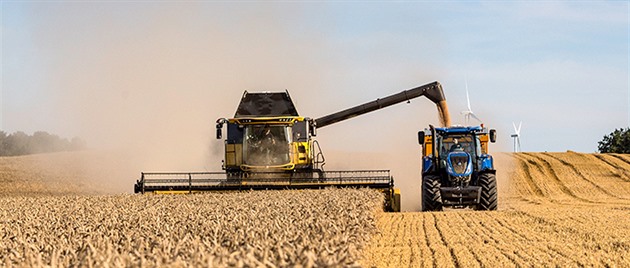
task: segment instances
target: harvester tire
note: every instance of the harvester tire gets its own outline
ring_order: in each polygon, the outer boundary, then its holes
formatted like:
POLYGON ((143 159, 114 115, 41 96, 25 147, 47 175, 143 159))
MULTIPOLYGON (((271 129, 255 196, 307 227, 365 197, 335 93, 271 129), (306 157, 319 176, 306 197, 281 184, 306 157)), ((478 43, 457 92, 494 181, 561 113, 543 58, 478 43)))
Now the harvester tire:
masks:
POLYGON ((491 173, 484 173, 479 176, 479 186, 481 186, 481 196, 479 205, 477 206, 477 210, 497 210, 498 202, 497 194, 496 175, 491 173))
POLYGON ((441 185, 440 181, 440 177, 435 175, 423 175, 422 194, 422 211, 442 211, 443 205, 440 190, 441 185))

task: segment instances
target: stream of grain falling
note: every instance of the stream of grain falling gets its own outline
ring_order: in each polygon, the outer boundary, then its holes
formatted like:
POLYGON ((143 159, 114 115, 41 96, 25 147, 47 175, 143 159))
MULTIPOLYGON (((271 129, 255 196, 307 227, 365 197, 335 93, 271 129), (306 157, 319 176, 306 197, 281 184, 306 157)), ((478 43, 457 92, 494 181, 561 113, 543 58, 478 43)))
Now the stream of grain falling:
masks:
POLYGON ((442 127, 449 127, 451 124, 450 116, 446 100, 442 100, 437 103, 437 106, 440 123, 441 123, 442 127))

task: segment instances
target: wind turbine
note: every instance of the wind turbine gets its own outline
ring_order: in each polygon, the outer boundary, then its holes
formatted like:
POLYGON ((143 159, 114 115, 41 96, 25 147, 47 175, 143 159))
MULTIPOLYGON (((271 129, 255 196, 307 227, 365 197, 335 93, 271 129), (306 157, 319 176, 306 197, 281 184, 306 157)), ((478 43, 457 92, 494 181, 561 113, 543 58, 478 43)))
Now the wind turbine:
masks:
POLYGON ((522 124, 522 122, 519 122, 519 124, 518 129, 516 126, 514 122, 513 121, 513 125, 515 133, 510 136, 513 138, 514 142, 514 152, 519 152, 521 151, 520 136, 520 132, 522 124))
POLYGON ((462 111, 461 114, 464 115, 465 119, 465 125, 469 125, 469 122, 471 117, 475 119, 480 122, 482 122, 474 113, 471 108, 471 106, 469 96, 467 80, 466 81, 466 90, 467 104, 467 108, 469 108, 465 111, 462 111))

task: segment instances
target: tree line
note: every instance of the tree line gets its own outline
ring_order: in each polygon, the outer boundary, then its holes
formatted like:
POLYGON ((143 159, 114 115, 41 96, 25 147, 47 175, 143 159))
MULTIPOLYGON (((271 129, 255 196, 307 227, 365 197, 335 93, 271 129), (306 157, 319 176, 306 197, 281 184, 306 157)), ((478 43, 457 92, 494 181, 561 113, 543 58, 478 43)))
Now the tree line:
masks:
POLYGON ((615 129, 611 134, 605 135, 603 139, 598 143, 598 151, 601 153, 615 153, 630 154, 630 128, 622 128, 620 129, 615 129))
POLYGON ((82 139, 75 137, 69 140, 68 139, 59 137, 58 135, 50 134, 44 131, 40 131, 34 132, 31 136, 21 131, 19 131, 9 134, 3 131, 0 131, 0 156, 13 156, 43 153, 80 150, 85 148, 86 144, 82 139))

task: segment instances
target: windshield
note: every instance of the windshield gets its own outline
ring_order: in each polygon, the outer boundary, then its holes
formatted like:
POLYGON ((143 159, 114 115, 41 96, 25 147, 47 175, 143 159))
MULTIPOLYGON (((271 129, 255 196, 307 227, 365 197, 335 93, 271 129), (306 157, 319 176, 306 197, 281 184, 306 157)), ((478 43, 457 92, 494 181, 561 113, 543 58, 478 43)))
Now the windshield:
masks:
POLYGON ((282 165, 290 162, 289 155, 291 127, 284 125, 275 126, 271 125, 247 125, 245 128, 245 137, 243 146, 244 160, 245 164, 255 166, 263 166, 282 165))
POLYGON ((462 134, 460 135, 454 135, 444 136, 441 141, 440 154, 442 157, 446 157, 450 152, 461 151, 469 153, 473 158, 477 156, 476 148, 480 147, 475 145, 476 142, 478 146, 478 139, 473 136, 469 134, 462 134))

